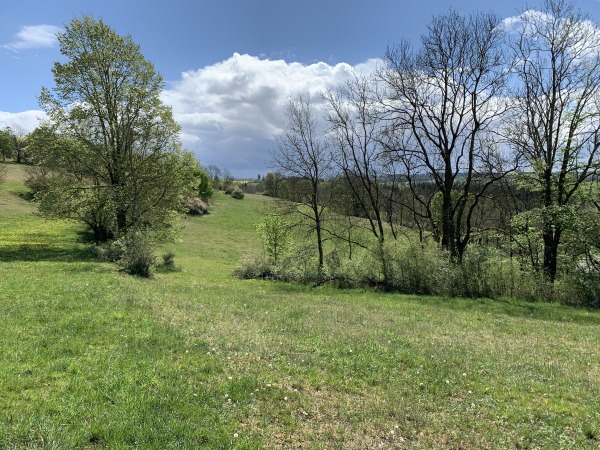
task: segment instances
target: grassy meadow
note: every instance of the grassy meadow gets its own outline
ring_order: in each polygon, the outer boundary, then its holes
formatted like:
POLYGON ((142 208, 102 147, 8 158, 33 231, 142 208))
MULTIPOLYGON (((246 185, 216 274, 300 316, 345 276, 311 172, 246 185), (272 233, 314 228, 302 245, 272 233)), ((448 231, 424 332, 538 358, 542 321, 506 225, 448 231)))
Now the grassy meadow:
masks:
POLYGON ((184 219, 180 242, 165 245, 163 251, 173 251, 179 271, 160 271, 150 280, 125 275, 115 265, 97 260, 94 249, 82 241, 78 224, 40 218, 26 198, 23 167, 11 165, 0 191, 0 449, 168 449, 298 449, 594 449, 600 447, 600 312, 548 304, 500 300, 422 297, 238 279, 231 276, 240 258, 248 251, 261 251, 254 228, 268 199, 248 194, 240 201, 218 192, 208 215, 184 219))

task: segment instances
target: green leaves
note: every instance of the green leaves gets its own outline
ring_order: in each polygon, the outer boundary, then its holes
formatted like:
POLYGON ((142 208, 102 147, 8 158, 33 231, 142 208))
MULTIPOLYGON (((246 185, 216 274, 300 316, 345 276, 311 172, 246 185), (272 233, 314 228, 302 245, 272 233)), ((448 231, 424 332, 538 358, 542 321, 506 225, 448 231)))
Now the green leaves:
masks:
POLYGON ((64 181, 47 184, 53 191, 42 194, 44 209, 65 217, 78 218, 95 230, 99 228, 102 239, 125 234, 130 228, 162 228, 171 226, 173 213, 179 210, 180 199, 187 193, 192 175, 185 156, 180 150, 179 127, 173 118, 170 108, 162 104, 160 96, 164 81, 129 36, 120 36, 102 21, 86 16, 72 20, 59 37, 60 49, 67 62, 56 62, 53 67, 55 88, 41 90, 40 103, 50 119, 51 128, 39 132, 36 141, 38 164, 46 169, 46 175, 64 181), (60 208, 53 208, 53 204, 60 201, 60 208), (103 218, 100 223, 92 218, 103 218), (65 197, 76 201, 64 201, 65 197))
POLYGON ((271 213, 266 215, 261 223, 257 224, 256 229, 263 244, 264 249, 274 264, 278 263, 283 255, 289 250, 292 243, 290 232, 291 224, 287 219, 279 215, 271 213))

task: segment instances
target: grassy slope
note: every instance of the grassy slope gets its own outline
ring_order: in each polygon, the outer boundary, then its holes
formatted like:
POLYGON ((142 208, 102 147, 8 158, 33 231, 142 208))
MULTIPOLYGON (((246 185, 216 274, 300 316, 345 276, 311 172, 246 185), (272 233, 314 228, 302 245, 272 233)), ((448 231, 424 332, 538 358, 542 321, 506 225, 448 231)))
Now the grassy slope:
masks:
POLYGON ((259 247, 253 228, 265 199, 248 195, 241 202, 218 194, 211 215, 185 220, 181 243, 164 246, 175 253, 180 272, 160 273, 151 281, 122 275, 114 266, 96 261, 87 247, 78 240, 76 225, 37 218, 19 194, 23 192, 21 168, 11 165, 8 181, 0 187, 0 327, 0 448, 538 448, 596 448, 600 443, 600 313, 551 305, 501 301, 413 297, 358 291, 347 291, 233 279, 230 274, 242 253, 259 247))

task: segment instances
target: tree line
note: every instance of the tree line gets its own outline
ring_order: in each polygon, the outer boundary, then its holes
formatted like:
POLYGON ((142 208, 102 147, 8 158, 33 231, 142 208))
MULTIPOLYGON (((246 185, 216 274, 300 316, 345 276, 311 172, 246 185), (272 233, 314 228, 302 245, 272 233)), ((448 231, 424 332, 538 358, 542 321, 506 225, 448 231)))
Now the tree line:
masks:
MULTIPOLYGON (((551 287, 562 275, 599 273, 600 265, 600 156, 600 31, 587 15, 575 9, 574 4, 561 0, 547 0, 539 12, 523 11, 517 23, 506 23, 493 13, 463 14, 453 10, 432 18, 418 44, 404 40, 387 48, 384 64, 371 74, 356 74, 352 79, 314 99, 301 95, 288 99, 285 130, 272 153, 273 172, 262 181, 287 187, 275 193, 291 202, 284 216, 301 218, 310 231, 318 259, 316 272, 323 271, 327 240, 352 241, 351 229, 366 226, 379 247, 408 235, 422 244, 433 242, 447 254, 452 264, 461 266, 470 247, 485 244, 521 261, 521 269, 541 274, 551 287), (340 219, 346 222, 346 231, 340 231, 340 219)), ((356 245, 369 246, 358 238, 356 245)))

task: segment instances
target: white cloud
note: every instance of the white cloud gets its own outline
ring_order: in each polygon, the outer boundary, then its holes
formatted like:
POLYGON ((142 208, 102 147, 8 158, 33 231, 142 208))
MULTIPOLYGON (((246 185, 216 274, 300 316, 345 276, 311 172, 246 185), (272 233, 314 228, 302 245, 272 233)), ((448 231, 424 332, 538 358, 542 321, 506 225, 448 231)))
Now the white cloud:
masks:
POLYGON ((28 132, 33 131, 39 124, 41 120, 45 120, 46 116, 44 112, 40 110, 29 110, 26 111, 15 113, 0 111, 0 129, 7 127, 12 127, 16 125, 28 132))
MULTIPOLYGON (((289 63, 282 60, 270 60, 236 53, 225 61, 196 70, 186 72, 162 94, 162 100, 173 109, 174 116, 182 128, 181 136, 185 147, 196 154, 203 164, 214 164, 230 170, 236 177, 254 177, 268 168, 269 152, 284 125, 283 108, 289 97, 298 94, 310 95, 312 103, 318 107, 322 101, 319 95, 328 88, 333 88, 351 77, 354 72, 365 74, 372 71, 382 61, 374 59, 355 66, 344 63, 332 65, 322 62, 306 65, 297 62, 289 63)), ((19 113, 0 112, 0 128, 17 124, 27 131, 33 130, 45 116, 44 111, 27 111, 19 113)))
POLYGON ((57 39, 56 34, 64 30, 62 28, 52 25, 45 25, 41 25, 23 26, 19 32, 15 36, 15 38, 12 42, 2 45, 3 48, 17 52, 25 50, 40 48, 49 48, 57 45, 57 39))
POLYGON ((295 62, 289 63, 283 60, 272 60, 235 53, 232 57, 222 62, 193 71, 183 73, 181 79, 163 93, 163 101, 173 108, 174 117, 182 127, 182 138, 186 147, 194 152, 204 164, 214 164, 232 171, 235 176, 256 176, 257 172, 268 166, 269 151, 284 125, 283 108, 289 97, 298 94, 309 95, 314 105, 321 103, 320 94, 346 80, 356 71, 364 73, 373 70, 379 60, 370 60, 355 67, 345 63, 332 65, 322 62, 306 65, 295 62))

